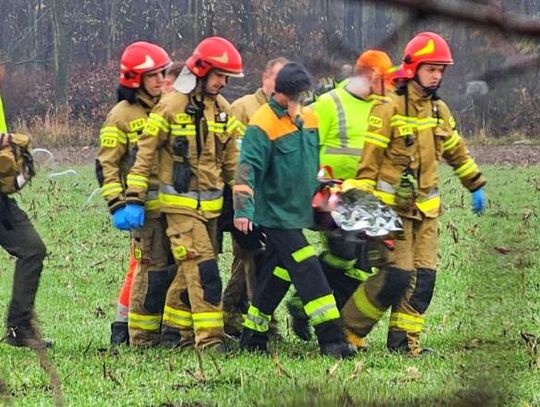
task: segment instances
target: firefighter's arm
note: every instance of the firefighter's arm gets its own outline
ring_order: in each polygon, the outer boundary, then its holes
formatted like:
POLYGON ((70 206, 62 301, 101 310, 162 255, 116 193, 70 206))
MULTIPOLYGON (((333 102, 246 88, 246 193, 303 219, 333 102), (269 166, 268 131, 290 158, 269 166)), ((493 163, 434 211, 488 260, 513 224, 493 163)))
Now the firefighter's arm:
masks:
POLYGON ((234 184, 234 177, 238 159, 238 152, 236 140, 239 135, 239 126, 240 122, 236 119, 234 115, 229 115, 226 130, 230 137, 225 146, 223 158, 223 166, 222 166, 224 182, 232 187, 234 184))
POLYGON ((142 134, 137 141, 138 150, 135 162, 127 178, 127 187, 126 198, 128 203, 143 205, 146 200, 147 191, 149 186, 149 179, 154 163, 156 152, 161 146, 167 138, 170 130, 170 126, 165 109, 159 103, 150 114, 148 118, 142 134))
POLYGON ((247 127, 249 120, 246 114, 245 109, 242 104, 237 101, 231 105, 232 115, 236 118, 237 122, 237 130, 236 134, 238 139, 242 139, 244 137, 247 127))
POLYGON ((464 187, 473 192, 483 187, 487 183, 479 168, 470 154, 464 140, 460 135, 457 128, 456 122, 446 105, 441 104, 441 111, 444 119, 447 132, 442 144, 443 152, 443 157, 453 169, 454 173, 460 180, 464 187))
POLYGON ((96 176, 101 189, 101 193, 107 202, 108 208, 111 214, 118 209, 125 206, 125 199, 124 188, 121 177, 121 163, 123 158, 128 152, 127 135, 118 121, 114 117, 112 113, 107 119, 100 131, 99 142, 99 148, 96 160, 96 176))
POLYGON ((269 140, 267 136, 259 127, 249 125, 246 131, 235 176, 235 184, 233 188, 233 201, 235 214, 234 215, 235 219, 244 218, 253 220, 255 209, 254 193, 256 184, 262 177, 268 166, 271 148, 269 140))
POLYGON ((372 112, 369 118, 368 128, 365 134, 363 152, 355 180, 351 181, 347 180, 343 187, 347 187, 351 184, 360 189, 371 190, 374 188, 379 177, 380 168, 383 162, 386 151, 391 141, 392 133, 390 122, 392 115, 392 108, 391 104, 385 104, 373 108, 372 112))

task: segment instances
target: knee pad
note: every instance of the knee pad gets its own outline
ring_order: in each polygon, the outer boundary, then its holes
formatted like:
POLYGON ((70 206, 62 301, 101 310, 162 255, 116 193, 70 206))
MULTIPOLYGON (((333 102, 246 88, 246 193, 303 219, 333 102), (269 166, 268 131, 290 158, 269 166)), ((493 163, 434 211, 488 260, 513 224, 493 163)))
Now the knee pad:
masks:
POLYGON ((217 263, 215 259, 211 259, 202 262, 198 264, 200 278, 203 291, 203 296, 204 300, 213 305, 217 305, 221 302, 222 288, 222 282, 219 273, 217 263))
POLYGON ((385 308, 399 303, 409 284, 411 273, 401 269, 393 267, 389 267, 383 271, 386 275, 383 285, 379 293, 377 294, 376 299, 385 308))
POLYGON ((166 294, 171 282, 169 274, 167 270, 161 271, 150 271, 148 274, 148 283, 147 292, 145 297, 143 306, 149 313, 156 314, 162 314, 165 303, 166 294))
POLYGON ((418 313, 423 314, 427 309, 432 299, 436 277, 436 271, 431 269, 418 268, 416 274, 416 283, 415 288, 409 302, 410 304, 418 313))

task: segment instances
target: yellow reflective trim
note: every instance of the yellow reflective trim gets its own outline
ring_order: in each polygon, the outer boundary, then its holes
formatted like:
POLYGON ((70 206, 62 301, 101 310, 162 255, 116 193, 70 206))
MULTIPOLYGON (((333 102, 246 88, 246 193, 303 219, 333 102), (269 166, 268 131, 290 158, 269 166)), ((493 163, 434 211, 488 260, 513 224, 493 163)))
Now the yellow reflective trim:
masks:
POLYGON ((193 321, 191 312, 175 309, 167 305, 164 307, 163 322, 170 322, 174 325, 184 327, 193 327, 193 321))
POLYGON ((389 327, 395 327, 399 329, 411 332, 420 332, 422 331, 425 319, 423 317, 413 316, 408 314, 395 312, 397 313, 391 313, 389 327))
POLYGON ((223 319, 223 312, 205 312, 203 313, 192 313, 193 323, 194 329, 215 328, 221 328, 224 326, 223 319))
POLYGON ((277 266, 276 266, 273 271, 273 275, 285 281, 290 282, 291 282, 291 279, 289 274, 287 270, 281 267, 277 266))
POLYGON ((329 265, 335 268, 345 270, 349 269, 354 266, 355 262, 356 264, 356 259, 348 260, 335 255, 330 252, 328 252, 323 255, 322 260, 323 261, 329 265))
POLYGON ((249 329, 259 332, 264 332, 268 331, 269 327, 269 323, 271 319, 271 316, 264 313, 254 306, 250 305, 244 319, 243 326, 249 329))
POLYGON ((291 254, 292 258, 298 263, 302 262, 311 257, 316 256, 316 252, 313 246, 309 245, 297 250, 291 254))
POLYGON ((375 116, 370 116, 368 120, 369 125, 370 125, 376 128, 381 128, 383 123, 383 122, 382 118, 375 116))
POLYGON ((473 159, 467 159, 465 163, 456 169, 454 171, 456 175, 460 178, 464 178, 478 170, 478 166, 476 164, 473 159))
POLYGON ((159 199, 149 199, 144 203, 145 210, 152 211, 158 210, 160 208, 160 204, 159 199))
POLYGON ((136 144, 138 135, 136 135, 138 134, 134 132, 132 133, 127 133, 127 138, 131 144, 136 144))
POLYGON ((404 137, 404 136, 413 135, 414 133, 414 127, 411 125, 406 125, 398 127, 398 130, 399 136, 404 137))
POLYGON ((436 210, 440 208, 441 200, 440 196, 437 196, 432 198, 426 199, 427 200, 416 201, 416 205, 421 212, 425 213, 430 212, 436 210))
POLYGON ((237 131, 240 137, 242 137, 244 136, 247 129, 247 126, 242 123, 243 122, 238 121, 238 126, 237 131))
POLYGON ((450 116, 449 120, 448 118, 449 125, 450 125, 452 129, 455 129, 457 124, 455 118, 452 116, 450 116))
POLYGON ((152 124, 160 129, 164 132, 169 132, 170 125, 168 121, 162 116, 156 113, 151 112, 147 120, 147 125, 152 124))
POLYGON ((145 315, 129 312, 128 315, 128 328, 135 328, 146 331, 152 331, 152 332, 160 330, 161 320, 161 315, 145 315))
POLYGON ((105 197, 112 195, 118 194, 123 192, 123 188, 121 184, 119 183, 110 183, 108 184, 104 184, 101 188, 101 194, 104 198, 105 197))
POLYGON ((458 145, 461 139, 458 132, 454 131, 452 134, 452 136, 445 141, 443 143, 443 150, 446 151, 453 149, 456 145, 458 145))
POLYGON ((143 129, 145 125, 146 121, 146 119, 144 118, 141 118, 137 119, 130 121, 128 125, 130 129, 132 132, 136 132, 143 129))
MULTIPOLYGON (((179 124, 190 124, 194 123, 193 117, 185 113, 180 113, 175 115, 175 122, 179 124)), ((172 128, 172 123, 171 126, 172 128)))
POLYGON ((385 192, 380 190, 375 190, 375 195, 384 203, 388 205, 394 205, 395 203, 395 195, 392 193, 385 192))
POLYGON ((390 141, 388 138, 380 134, 367 131, 369 132, 365 132, 365 142, 373 144, 384 149, 386 149, 387 148, 390 141))
MULTIPOLYGON (((169 206, 173 206, 186 207, 193 209, 197 209, 199 203, 196 199, 188 197, 178 196, 167 194, 160 192, 159 196, 159 200, 161 204, 169 206)), ((218 212, 222 209, 223 205, 223 197, 211 200, 201 200, 199 208, 204 211, 218 212)))
POLYGON ((136 174, 131 174, 130 172, 127 177, 127 183, 128 187, 132 187, 146 189, 148 188, 148 178, 144 176, 136 174))
POLYGON ((134 248, 134 252, 133 255, 136 260, 141 260, 142 258, 142 251, 141 249, 137 247, 138 248, 134 248))
POLYGON ((380 309, 369 300, 365 292, 365 286, 361 285, 355 292, 353 295, 353 300, 357 309, 363 314, 372 320, 377 321, 381 318, 385 311, 380 309))
POLYGON ((351 268, 349 269, 344 271, 344 274, 349 277, 363 282, 373 275, 373 272, 367 272, 360 269, 355 268, 351 268))
POLYGON ((435 49, 435 43, 433 39, 428 39, 428 40, 425 46, 419 50, 412 55, 416 57, 420 56, 427 55, 434 53, 435 49))
POLYGON ((220 198, 212 200, 201 200, 200 203, 200 208, 204 211, 206 211, 217 212, 221 210, 223 206, 223 197, 220 197, 220 198))
POLYGON ((305 312, 309 317, 313 325, 315 326, 328 321, 338 319, 340 318, 339 310, 337 308, 335 300, 333 294, 329 294, 324 296, 320 297, 308 302, 304 307, 305 312))
POLYGON ((176 246, 172 248, 172 253, 174 258, 181 261, 182 260, 186 259, 188 255, 188 251, 186 247, 184 246, 176 246))

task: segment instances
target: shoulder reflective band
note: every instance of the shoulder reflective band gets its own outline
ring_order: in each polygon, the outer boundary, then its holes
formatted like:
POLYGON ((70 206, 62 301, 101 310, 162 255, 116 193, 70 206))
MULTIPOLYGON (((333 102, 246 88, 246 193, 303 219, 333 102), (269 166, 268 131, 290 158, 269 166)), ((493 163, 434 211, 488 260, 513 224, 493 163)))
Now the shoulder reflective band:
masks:
POLYGON ((340 144, 342 148, 348 148, 347 129, 347 124, 345 112, 342 104, 335 90, 333 90, 328 93, 331 97, 334 102, 337 111, 338 119, 339 134, 340 144))

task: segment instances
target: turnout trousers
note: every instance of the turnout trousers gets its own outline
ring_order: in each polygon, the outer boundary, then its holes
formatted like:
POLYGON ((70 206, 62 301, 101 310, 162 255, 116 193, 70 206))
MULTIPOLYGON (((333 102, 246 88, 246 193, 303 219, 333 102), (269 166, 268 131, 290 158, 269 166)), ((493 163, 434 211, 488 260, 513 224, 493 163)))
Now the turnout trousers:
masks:
POLYGON ((163 318, 163 330, 170 332, 178 332, 182 342, 188 345, 194 341, 195 345, 200 348, 222 342, 224 338, 224 330, 222 306, 222 284, 217 263, 217 219, 203 220, 197 217, 184 214, 166 213, 167 225, 167 235, 170 241, 171 251, 178 269, 167 294, 163 318))
POLYGON ((12 256, 16 257, 11 300, 8 307, 7 324, 8 329, 29 328, 32 319, 35 299, 46 253, 46 247, 25 212, 17 206, 16 201, 0 193, 0 245, 12 256))
POLYGON ((133 232, 132 245, 132 256, 136 262, 129 303, 128 323, 130 342, 131 346, 156 346, 160 341, 160 332, 166 295, 174 276, 176 269, 170 253, 170 247, 166 232, 166 226, 164 216, 147 218, 142 228, 133 232))
POLYGON ((420 220, 403 218, 404 228, 404 235, 402 240, 395 240, 391 265, 385 267, 377 274, 367 279, 354 293, 343 308, 343 315, 347 337, 351 334, 360 337, 365 337, 382 316, 386 310, 391 307, 391 311, 387 344, 388 350, 405 351, 412 355, 420 354, 419 338, 423 328, 425 319, 424 315, 432 299, 435 282, 437 259, 437 241, 438 219, 424 218, 420 220))
POLYGON ((267 247, 260 264, 260 270, 257 274, 258 280, 252 303, 249 308, 244 323, 244 330, 256 336, 267 338, 271 316, 285 295, 292 282, 295 287, 302 302, 307 315, 315 329, 320 345, 332 342, 338 342, 343 340, 342 328, 340 324, 340 315, 333 295, 321 267, 314 249, 307 241, 303 234, 301 229, 284 229, 264 228, 267 238, 267 247))

